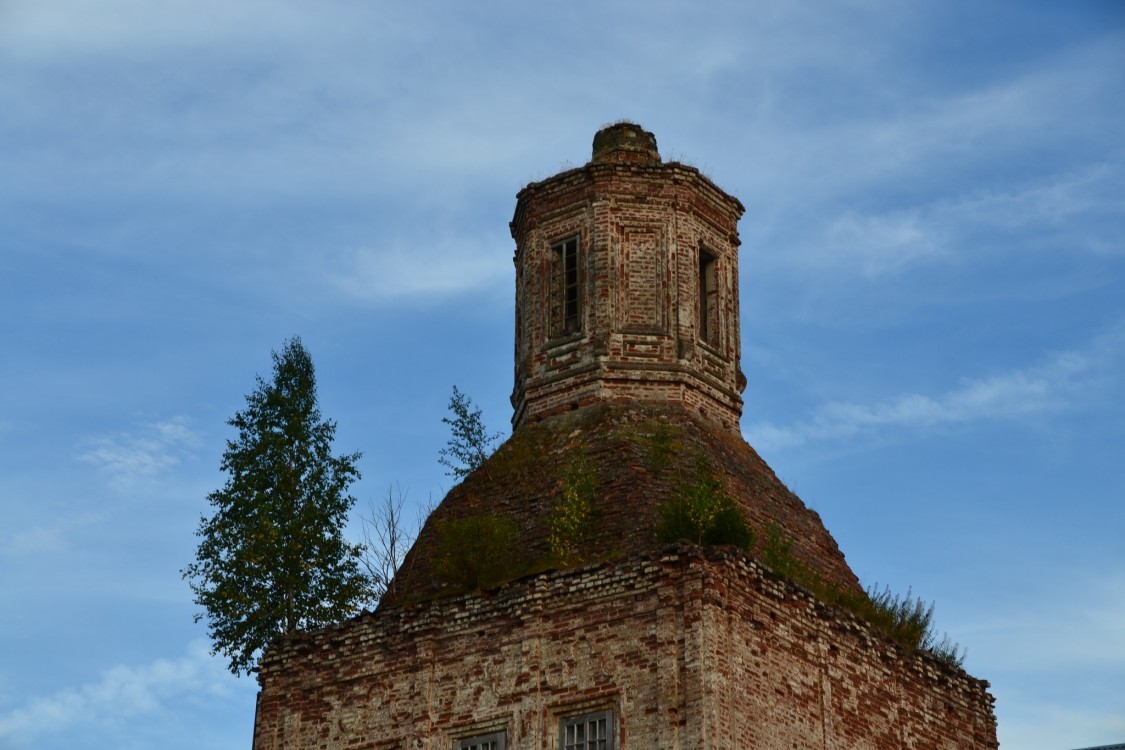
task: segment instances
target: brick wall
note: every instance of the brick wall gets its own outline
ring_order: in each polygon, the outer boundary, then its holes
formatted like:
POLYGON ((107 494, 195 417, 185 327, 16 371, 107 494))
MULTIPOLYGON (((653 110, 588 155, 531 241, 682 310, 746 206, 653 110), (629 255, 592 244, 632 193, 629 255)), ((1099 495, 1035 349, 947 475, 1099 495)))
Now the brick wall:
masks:
POLYGON ((568 468, 585 463, 594 471, 593 516, 582 547, 588 561, 642 552, 657 546, 662 505, 680 497, 697 478, 701 464, 713 474, 755 530, 761 543, 772 529, 779 530, 793 542, 793 555, 838 587, 860 593, 860 584, 819 515, 792 493, 744 439, 678 404, 608 401, 525 425, 513 434, 485 463, 453 488, 432 513, 396 576, 396 586, 408 597, 431 596, 444 590, 433 564, 434 554, 442 550, 441 526, 449 520, 492 514, 513 521, 517 531, 510 544, 518 558, 537 570, 550 562, 548 519, 563 496, 568 468))
POLYGON ((969 750, 998 747, 988 685, 926 655, 908 652, 849 615, 829 608, 734 548, 657 547, 658 510, 704 468, 709 470, 759 533, 777 527, 792 539, 794 555, 841 588, 859 592, 857 579, 818 516, 786 488, 738 433, 745 379, 740 371, 737 224, 744 208, 690 166, 661 163, 653 135, 626 123, 598 132, 592 162, 521 190, 511 227, 516 243, 516 335, 513 437, 448 495, 425 526, 395 579, 401 600, 330 629, 281 643, 263 658, 254 737, 255 750, 435 750, 451 748, 456 739, 504 730, 511 749, 557 750, 560 718, 612 709, 618 749, 696 750, 762 748, 969 750), (443 521, 483 515, 501 516, 516 526, 510 548, 535 571, 549 564, 547 519, 563 491, 567 467, 585 463, 594 469, 594 519, 585 569, 528 574, 487 592, 459 595, 434 572, 443 521), (580 327, 568 334, 551 329, 552 244, 572 237, 580 239, 580 327), (699 302, 701 249, 714 258, 718 325, 702 334, 699 302))
POLYGON ((817 603, 809 594, 764 570, 749 556, 729 548, 675 547, 581 570, 538 574, 485 593, 446 598, 408 607, 388 607, 272 650, 262 662, 254 750, 333 750, 450 748, 454 739, 504 728, 511 749, 544 750, 558 747, 558 718, 605 708, 614 710, 619 749, 779 748, 964 749, 997 747, 991 697, 986 684, 928 657, 903 651, 853 618, 817 603))
POLYGON ((738 290, 738 222, 744 208, 694 168, 676 163, 661 163, 652 136, 634 126, 616 126, 651 138, 651 150, 599 151, 588 165, 527 186, 519 193, 511 230, 516 242, 516 326, 514 426, 595 402, 624 399, 681 403, 730 430, 736 430, 742 411, 738 290), (580 239, 580 331, 566 336, 552 330, 550 312, 553 293, 550 245, 571 237, 580 239), (718 313, 716 336, 703 337, 699 319, 699 266, 701 249, 715 257, 718 313))

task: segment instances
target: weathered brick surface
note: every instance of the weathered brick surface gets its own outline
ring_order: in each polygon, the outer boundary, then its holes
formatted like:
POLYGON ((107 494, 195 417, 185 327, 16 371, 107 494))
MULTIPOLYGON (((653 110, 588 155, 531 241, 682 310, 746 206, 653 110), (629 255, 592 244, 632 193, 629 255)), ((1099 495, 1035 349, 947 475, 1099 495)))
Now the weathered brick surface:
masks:
POLYGON ((593 526, 584 550, 593 560, 655 548, 661 505, 683 495, 685 485, 694 481, 701 461, 720 481, 762 539, 771 527, 781 528, 793 541, 795 556, 842 587, 859 592, 859 582, 820 517, 793 494, 739 434, 729 432, 680 404, 641 402, 603 402, 524 426, 475 472, 450 491, 430 517, 399 573, 398 586, 410 596, 429 595, 442 589, 432 572, 432 555, 439 547, 439 526, 448 519, 491 513, 513 520, 517 531, 512 543, 530 567, 548 558, 548 518, 563 495, 566 470, 576 462, 585 462, 595 473, 593 526))
POLYGON ((335 627, 278 645, 263 658, 254 740, 255 750, 440 750, 457 739, 503 729, 517 750, 557 750, 559 718, 612 708, 619 749, 689 750, 760 748, 984 750, 998 747, 988 685, 924 654, 910 652, 761 567, 750 554, 730 548, 659 547, 656 532, 661 504, 681 495, 701 468, 717 479, 759 533, 776 526, 793 540, 793 555, 842 588, 859 593, 858 581, 818 516, 789 491, 738 433, 745 380, 739 368, 737 222, 744 208, 690 166, 660 163, 654 136, 625 124, 598 133, 592 162, 521 190, 511 229, 516 241, 517 310, 513 437, 451 492, 434 512, 395 579, 398 597, 386 596, 380 609, 335 627), (447 521, 485 516, 502 517, 516 528, 509 545, 528 571, 549 567, 548 518, 564 492, 566 471, 577 463, 591 467, 595 479, 590 537, 584 541, 585 568, 524 576, 484 593, 462 594, 440 576, 441 529, 447 521), (581 244, 581 330, 551 337, 551 244, 577 235, 581 244), (700 335, 700 248, 715 258, 720 325, 700 335))
POLYGON ((511 230, 516 242, 516 341, 513 427, 517 429, 523 424, 602 401, 617 400, 670 402, 680 404, 734 432, 742 412, 738 291, 738 220, 745 209, 692 166, 661 162, 651 133, 623 124, 598 133, 592 162, 526 187, 519 193, 511 230), (549 319, 552 295, 550 246, 575 235, 580 239, 580 332, 554 337, 549 319), (716 339, 704 342, 700 324, 699 269, 701 248, 715 257, 719 324, 716 339))
POLYGON ((997 748, 988 685, 922 654, 908 653, 848 615, 825 607, 804 591, 766 571, 749 556, 731 548, 674 547, 576 571, 541 573, 484 593, 440 599, 409 607, 388 607, 271 651, 262 664, 254 750, 356 750, 372 748, 450 748, 454 738, 504 728, 512 748, 544 750, 557 747, 557 723, 562 716, 605 708, 614 710, 619 747, 706 750, 713 748, 837 748, 949 750, 997 748))

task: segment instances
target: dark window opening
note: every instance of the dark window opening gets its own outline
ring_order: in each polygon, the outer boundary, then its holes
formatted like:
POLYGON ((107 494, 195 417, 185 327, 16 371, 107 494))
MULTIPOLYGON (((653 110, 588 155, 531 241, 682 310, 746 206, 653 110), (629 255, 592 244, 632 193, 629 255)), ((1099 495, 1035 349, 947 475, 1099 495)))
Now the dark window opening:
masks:
POLYGON ((560 727, 560 750, 613 750, 613 718, 612 711, 607 710, 601 712, 566 718, 562 720, 560 727))
POLYGON ((453 750, 506 750, 506 731, 500 731, 492 733, 454 741, 453 746, 453 750))
POLYGON ((580 331, 580 279, 578 238, 576 237, 551 245, 551 333, 553 337, 568 335, 580 331))
POLYGON ((702 248, 699 255, 699 282, 698 286, 699 302, 699 338, 703 341, 715 346, 719 345, 720 332, 719 319, 719 301, 717 277, 717 258, 702 248))

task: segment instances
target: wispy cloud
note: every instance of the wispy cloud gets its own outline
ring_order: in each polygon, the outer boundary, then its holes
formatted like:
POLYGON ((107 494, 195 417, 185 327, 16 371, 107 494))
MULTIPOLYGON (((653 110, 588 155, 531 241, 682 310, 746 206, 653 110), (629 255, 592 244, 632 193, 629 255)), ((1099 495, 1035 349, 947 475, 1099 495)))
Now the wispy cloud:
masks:
POLYGON ((1111 93, 1121 87, 1120 38, 1106 37, 1003 77, 917 99, 904 99, 893 112, 866 106, 815 129, 787 127, 783 113, 759 123, 768 148, 749 155, 759 167, 747 175, 744 200, 755 203, 764 230, 771 221, 791 237, 768 237, 766 261, 799 270, 876 277, 927 264, 986 257, 997 248, 1019 247, 1024 254, 1045 247, 1057 252, 1121 253, 1125 247, 1125 180, 1121 179, 1125 150, 1108 136, 1123 110, 1111 93))
POLYGON ((103 672, 96 682, 65 689, 48 696, 27 698, 23 704, 0 713, 0 740, 12 743, 11 747, 32 747, 39 738, 82 729, 95 732, 125 719, 154 714, 188 698, 224 697, 233 691, 235 678, 224 670, 221 660, 211 657, 204 642, 193 642, 184 656, 172 659, 159 659, 142 666, 115 666, 103 672))
POLYGON ((915 99, 897 115, 880 121, 848 122, 841 134, 857 139, 858 149, 849 161, 860 181, 908 178, 915 182, 958 171, 980 168, 984 164, 1007 165, 1010 159, 1038 158, 1029 173, 1049 171, 1060 136, 1082 137, 1119 151, 1117 144, 1107 139, 1103 124, 1112 118, 1115 106, 1090 106, 1118 87, 1123 77, 1113 62, 1119 59, 1119 39, 1107 37, 1071 51, 1068 55, 1030 65, 1014 76, 983 81, 971 88, 953 90, 945 96, 915 99), (866 158, 866 163, 857 163, 854 157, 866 158))
POLYGON ((71 518, 66 518, 23 530, 0 535, 0 556, 15 558, 48 554, 55 555, 65 550, 67 546, 67 535, 73 530, 99 522, 105 517, 99 513, 87 513, 71 518))
POLYGON ((511 240, 496 236, 486 243, 478 235, 473 238, 443 238, 423 247, 398 245, 388 249, 361 248, 344 253, 327 278, 329 283, 353 298, 367 302, 399 302, 411 300, 426 300, 510 284, 512 271, 510 251, 511 240))
POLYGON ((88 438, 79 445, 77 459, 95 466, 105 473, 114 487, 122 489, 131 487, 143 480, 154 478, 178 466, 186 455, 199 444, 199 437, 191 427, 188 417, 178 416, 170 419, 145 425, 134 432, 88 438))
POLYGON ((1066 406, 1087 377, 1092 377, 1103 370, 1111 359, 1120 357, 1125 331, 1119 326, 1094 340, 1086 349, 1053 354, 1037 365, 986 377, 963 379, 957 386, 939 394, 905 393, 871 404, 831 402, 821 405, 810 418, 788 426, 780 426, 767 422, 754 423, 747 428, 747 440, 762 450, 777 450, 819 441, 841 440, 893 429, 923 429, 938 426, 1017 417, 1066 406))
POLYGON ((1116 170, 1097 164, 1072 173, 1025 182, 1014 188, 980 190, 921 206, 875 213, 846 212, 826 225, 822 235, 799 260, 823 272, 838 274, 848 268, 868 278, 882 277, 926 263, 970 260, 989 256, 997 248, 1010 248, 1015 244, 1025 255, 1046 244, 1057 250, 1109 255, 1125 253, 1125 183, 1116 170), (1078 234, 1067 229, 1080 220, 1087 231, 1078 234))
POLYGON ((127 56, 138 50, 166 51, 169 47, 191 49, 202 43, 218 41, 233 43, 254 39, 286 38, 314 32, 316 17, 299 13, 295 3, 285 1, 270 3, 253 0, 231 3, 214 0, 163 3, 159 8, 141 0, 61 0, 51 3, 14 3, 3 9, 3 38, 7 48, 26 55, 47 57, 104 55, 127 56))
POLYGON ((866 277, 875 277, 887 274, 946 253, 947 249, 934 225, 915 208, 906 212, 878 215, 845 214, 831 223, 827 229, 826 241, 817 245, 824 249, 817 264, 821 270, 849 267, 857 269, 866 277))

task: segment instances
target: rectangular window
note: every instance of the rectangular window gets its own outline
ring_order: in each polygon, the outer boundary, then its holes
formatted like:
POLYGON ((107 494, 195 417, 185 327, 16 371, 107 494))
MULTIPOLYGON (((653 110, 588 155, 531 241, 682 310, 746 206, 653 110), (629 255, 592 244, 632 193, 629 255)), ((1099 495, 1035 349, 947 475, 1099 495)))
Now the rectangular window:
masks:
POLYGON ((453 744, 453 750, 506 750, 506 731, 500 731, 484 735, 463 739, 455 740, 453 744))
POLYGON ((717 258, 701 247, 699 257, 699 283, 698 287, 699 301, 699 338, 703 341, 715 346, 719 346, 719 310, 718 287, 716 270, 717 258))
POLYGON ((555 244, 551 246, 551 308, 550 313, 552 337, 563 336, 578 332, 580 328, 580 278, 578 238, 574 237, 555 244))
POLYGON ((613 750, 613 715, 611 710, 604 711, 578 716, 563 719, 560 726, 560 750, 613 750))

